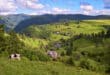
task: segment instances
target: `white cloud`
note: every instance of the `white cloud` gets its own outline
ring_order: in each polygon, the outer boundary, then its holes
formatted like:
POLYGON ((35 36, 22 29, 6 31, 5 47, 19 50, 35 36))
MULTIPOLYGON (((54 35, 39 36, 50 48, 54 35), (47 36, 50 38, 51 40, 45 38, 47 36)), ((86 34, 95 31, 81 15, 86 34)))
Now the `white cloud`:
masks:
POLYGON ((8 15, 6 14, 12 14, 17 12, 17 9, 21 9, 24 8, 24 9, 28 10, 29 9, 30 10, 31 9, 35 9, 35 10, 39 9, 43 9, 44 7, 44 5, 40 3, 39 4, 39 0, 0 0, 0 14, 3 15, 1 14, 6 15, 4 14, 8 15), (26 8, 27 8, 27 9, 26 9, 26 8))
POLYGON ((38 4, 38 0, 16 0, 16 3, 21 7, 32 9, 40 9, 44 8, 44 5, 39 3, 38 4))
POLYGON ((97 13, 95 14, 102 15, 110 15, 110 10, 106 9, 101 9, 103 10, 97 10, 97 13))
POLYGON ((87 3, 82 4, 80 6, 81 11, 82 10, 84 14, 89 15, 94 11, 94 10, 93 6, 87 3))
POLYGON ((49 14, 71 14, 75 13, 71 10, 67 9, 55 8, 50 9, 52 10, 47 10, 43 9, 45 10, 41 10, 31 13, 29 14, 31 15, 36 15, 49 14))
POLYGON ((71 10, 67 9, 55 8, 53 8, 52 11, 53 14, 71 14, 73 12, 71 10))
POLYGON ((90 12, 83 11, 83 14, 90 15, 110 15, 110 10, 106 9, 96 10, 95 9, 90 12))
POLYGON ((18 13, 10 12, 1 12, 0 15, 7 15, 12 14, 16 14, 18 13))
MULTIPOLYGON (((80 6, 80 10, 73 10, 67 9, 56 7, 51 8, 51 6, 47 4, 44 5, 39 2, 39 0, 0 0, 0 13, 1 15, 16 14, 18 9, 22 10, 22 9, 27 11, 28 10, 30 11, 31 8, 32 10, 31 9, 32 12, 28 14, 34 15, 49 14, 79 14, 94 15, 102 15, 100 14, 106 15, 110 15, 110 9, 107 8, 110 8, 110 0, 102 0, 104 1, 104 5, 105 9, 100 10, 96 10, 93 6, 86 2, 82 2, 80 6)), ((53 0, 56 1, 58 0, 53 0)))
POLYGON ((70 10, 65 9, 55 8, 51 9, 55 12, 60 13, 64 12, 68 12, 70 10))
POLYGON ((0 0, 0 13, 6 12, 4 13, 9 12, 11 12, 16 10, 17 8, 18 7, 14 4, 13 0, 0 0))
POLYGON ((82 5, 79 7, 83 10, 88 11, 92 11, 93 10, 93 6, 89 5, 82 5))

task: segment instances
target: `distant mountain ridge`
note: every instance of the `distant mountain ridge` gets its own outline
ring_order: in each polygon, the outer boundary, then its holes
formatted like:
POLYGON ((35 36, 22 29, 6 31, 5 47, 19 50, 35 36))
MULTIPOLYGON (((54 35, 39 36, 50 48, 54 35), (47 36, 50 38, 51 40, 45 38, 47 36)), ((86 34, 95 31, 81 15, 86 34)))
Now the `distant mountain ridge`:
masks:
POLYGON ((5 22, 4 21, 0 19, 0 24, 4 24, 5 22))
POLYGON ((76 14, 60 14, 54 15, 50 14, 38 15, 34 15, 20 14, 13 14, 9 15, 2 15, 0 16, 1 18, 0 23, 2 23, 6 25, 6 29, 13 29, 17 32, 18 32, 27 27, 31 25, 42 25, 46 24, 55 23, 63 21, 76 20, 87 20, 96 19, 94 20, 99 19, 110 19, 110 15, 104 15, 92 16, 88 15, 76 14))
POLYGON ((26 19, 30 18, 30 16, 29 15, 21 14, 13 14, 9 15, 0 15, 1 19, 1 21, 5 21, 1 23, 4 24, 6 25, 6 29, 14 29, 18 23, 26 19))
POLYGON ((68 14, 66 15, 62 14, 54 15, 50 14, 47 14, 43 15, 35 16, 20 22, 15 28, 15 31, 19 32, 20 31, 25 28, 31 25, 41 25, 45 24, 54 23, 62 21, 76 20, 84 20, 97 19, 110 19, 110 15, 104 15, 92 16, 88 15, 76 14, 68 14))

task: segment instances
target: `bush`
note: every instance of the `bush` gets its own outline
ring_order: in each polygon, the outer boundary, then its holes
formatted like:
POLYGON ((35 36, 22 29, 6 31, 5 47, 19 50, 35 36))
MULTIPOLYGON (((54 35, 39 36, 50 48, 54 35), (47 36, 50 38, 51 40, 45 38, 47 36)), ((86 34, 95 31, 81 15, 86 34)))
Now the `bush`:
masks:
POLYGON ((81 59, 81 57, 83 57, 80 52, 74 52, 72 53, 72 57, 74 60, 78 60, 77 61, 81 59))
POLYGON ((38 60, 38 59, 37 55, 35 51, 25 50, 22 52, 22 55, 26 57, 30 60, 38 60))
POLYGON ((40 61, 50 61, 50 57, 43 53, 39 51, 35 52, 37 53, 37 57, 38 57, 40 61))
POLYGON ((91 66, 90 62, 86 60, 82 60, 80 63, 80 67, 85 68, 89 70, 91 67, 91 66))
POLYGON ((68 56, 62 56, 64 57, 60 57, 59 61, 67 64, 67 62, 70 57, 68 56))
POLYGON ((59 75, 59 72, 58 72, 54 70, 55 71, 51 71, 51 74, 54 75, 59 75))
POLYGON ((2 51, 4 52, 0 53, 0 57, 5 57, 9 56, 9 53, 6 51, 2 51))
POLYGON ((108 73, 110 73, 110 66, 109 64, 105 72, 108 73))
POLYGON ((33 61, 49 61, 50 59, 48 56, 43 53, 39 51, 35 51, 23 50, 25 51, 21 54, 24 56, 33 61))
POLYGON ((63 50, 61 53, 61 56, 65 56, 66 54, 63 50))
POLYGON ((73 57, 71 57, 67 60, 67 64, 74 66, 75 66, 75 62, 73 57))
POLYGON ((80 65, 79 66, 86 69, 93 71, 96 71, 105 72, 105 66, 100 64, 93 60, 89 59, 84 59, 80 61, 80 65))
POLYGON ((73 52, 69 59, 67 60, 67 64, 73 65, 74 66, 78 66, 79 65, 78 62, 80 61, 81 57, 81 56, 80 52, 73 52))

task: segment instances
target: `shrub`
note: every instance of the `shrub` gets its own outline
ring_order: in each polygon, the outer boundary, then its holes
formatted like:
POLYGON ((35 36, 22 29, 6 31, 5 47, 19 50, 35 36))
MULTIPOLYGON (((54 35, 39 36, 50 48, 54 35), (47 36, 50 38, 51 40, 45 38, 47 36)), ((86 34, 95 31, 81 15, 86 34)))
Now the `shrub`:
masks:
POLYGON ((86 60, 82 60, 80 63, 80 67, 88 69, 92 68, 91 67, 91 66, 90 62, 86 60))
POLYGON ((72 49, 67 49, 66 51, 66 55, 70 56, 71 54, 72 56, 72 49))
POLYGON ((64 51, 62 51, 61 54, 61 56, 65 56, 66 55, 64 51))
POLYGON ((98 71, 103 72, 105 71, 105 66, 100 64, 93 60, 89 59, 84 59, 80 61, 80 65, 79 66, 86 69, 94 71, 98 71))
POLYGON ((105 72, 108 73, 110 73, 110 66, 109 64, 105 72))
POLYGON ((72 53, 72 57, 74 60, 78 60, 76 61, 80 60, 80 59, 82 56, 80 52, 74 52, 72 53))
POLYGON ((39 51, 35 52, 37 53, 37 57, 38 57, 40 61, 50 61, 49 55, 48 57, 46 54, 45 54, 39 51))
POLYGON ((68 56, 62 56, 64 57, 60 57, 59 61, 60 61, 67 64, 67 62, 70 57, 68 56))
POLYGON ((43 53, 39 51, 36 51, 24 50, 25 51, 21 54, 24 56, 33 61, 36 61, 34 60, 39 61, 37 60, 42 61, 49 61, 50 59, 48 56, 43 53))
POLYGON ((71 57, 67 60, 67 64, 74 66, 75 66, 75 62, 73 57, 71 57))
POLYGON ((59 72, 55 71, 51 71, 51 74, 54 75, 59 75, 59 72))
POLYGON ((0 57, 5 57, 9 56, 9 53, 6 51, 2 51, 4 52, 0 53, 0 57))
MULTIPOLYGON (((69 64, 75 66, 76 66, 80 65, 78 64, 79 60, 80 62, 81 56, 80 52, 73 52, 71 56, 70 57, 69 59, 68 57, 67 64, 69 64)), ((82 56, 82 58, 83 58, 83 57, 82 56)))
POLYGON ((35 51, 25 50, 22 52, 22 55, 26 57, 30 60, 38 60, 38 59, 37 55, 35 51))

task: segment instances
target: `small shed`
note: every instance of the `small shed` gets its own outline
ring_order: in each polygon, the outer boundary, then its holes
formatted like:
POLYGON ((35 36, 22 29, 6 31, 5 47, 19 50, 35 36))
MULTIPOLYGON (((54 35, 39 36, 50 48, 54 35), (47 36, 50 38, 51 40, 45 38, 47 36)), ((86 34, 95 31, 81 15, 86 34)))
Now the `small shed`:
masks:
POLYGON ((11 54, 10 57, 10 59, 14 60, 17 59, 15 60, 20 60, 21 59, 20 54, 11 54))

